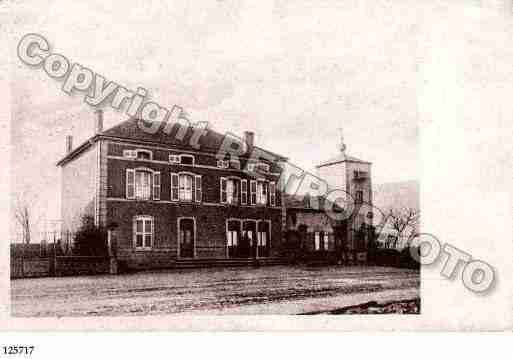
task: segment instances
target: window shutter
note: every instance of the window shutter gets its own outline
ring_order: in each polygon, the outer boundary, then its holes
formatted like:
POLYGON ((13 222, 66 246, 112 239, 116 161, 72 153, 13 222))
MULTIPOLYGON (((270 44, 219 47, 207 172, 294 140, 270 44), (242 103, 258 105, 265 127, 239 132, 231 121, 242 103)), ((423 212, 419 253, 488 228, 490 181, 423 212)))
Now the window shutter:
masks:
POLYGON ((195 201, 197 202, 201 202, 202 198, 202 183, 201 176, 199 175, 195 175, 195 201))
POLYGON ((247 203, 247 181, 248 180, 245 179, 241 180, 241 203, 242 205, 246 205, 247 203))
POLYGON ((178 178, 178 174, 174 173, 171 173, 171 200, 174 201, 178 201, 179 198, 178 193, 178 185, 179 181, 178 178))
POLYGON ((275 182, 270 182, 269 184, 270 200, 270 204, 271 206, 275 206, 276 205, 275 196, 275 182))
POLYGON ((227 201, 227 197, 226 178, 222 177, 220 179, 220 202, 222 203, 226 203, 227 201))
POLYGON ((161 179, 160 172, 154 172, 153 175, 153 199, 156 200, 160 200, 161 186, 161 179))
POLYGON ((135 171, 132 169, 126 169, 126 198, 129 199, 134 199, 135 197, 135 171))
POLYGON ((255 206, 256 202, 257 182, 256 180, 251 180, 250 183, 250 204, 255 206))

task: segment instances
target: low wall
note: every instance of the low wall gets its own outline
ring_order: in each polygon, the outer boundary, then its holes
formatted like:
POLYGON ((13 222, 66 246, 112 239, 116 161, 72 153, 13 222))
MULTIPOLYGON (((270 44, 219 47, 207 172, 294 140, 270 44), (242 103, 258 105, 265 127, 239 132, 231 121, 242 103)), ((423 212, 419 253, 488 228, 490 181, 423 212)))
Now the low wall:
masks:
POLYGON ((105 274, 109 273, 109 268, 110 262, 108 257, 76 256, 59 256, 55 257, 33 258, 11 258, 11 266, 10 278, 28 278, 37 277, 60 276, 91 275, 100 274, 105 274))
POLYGON ((62 276, 85 275, 105 274, 109 273, 109 257, 80 256, 58 256, 55 260, 55 276, 62 276))
POLYGON ((11 266, 10 264, 11 272, 11 278, 19 278, 42 277, 49 276, 51 271, 51 262, 50 258, 11 258, 11 266))

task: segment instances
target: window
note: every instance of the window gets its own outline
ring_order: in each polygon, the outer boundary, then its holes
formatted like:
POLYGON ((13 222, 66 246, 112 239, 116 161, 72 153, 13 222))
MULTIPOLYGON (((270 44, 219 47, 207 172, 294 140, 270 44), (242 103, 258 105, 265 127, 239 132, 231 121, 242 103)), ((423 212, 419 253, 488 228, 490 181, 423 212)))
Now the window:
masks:
POLYGON ((259 162, 257 166, 257 167, 260 172, 264 172, 268 173, 270 170, 270 165, 266 163, 262 162, 259 162))
POLYGON ((192 155, 182 154, 178 155, 174 154, 169 154, 169 162, 173 164, 192 165, 194 165, 194 156, 192 155))
POLYGON ((160 173, 145 169, 126 169, 126 198, 129 199, 150 200, 153 196, 154 199, 160 199, 160 173))
POLYGON ((258 254, 259 257, 265 257, 269 256, 270 248, 270 223, 266 221, 260 221, 257 226, 258 226, 257 238, 258 254))
POLYGON ((238 232, 235 230, 229 230, 227 234, 228 240, 228 246, 230 247, 237 246, 238 240, 238 232))
POLYGON ((192 201, 192 188, 193 178, 191 175, 185 174, 180 174, 179 177, 179 200, 182 201, 192 201))
POLYGON ((267 232, 265 231, 259 231, 258 234, 258 245, 261 246, 266 246, 267 244, 267 232))
POLYGON ((154 234, 153 218, 149 216, 135 216, 133 224, 133 236, 134 247, 137 249, 144 249, 151 248, 153 244, 153 232, 154 234))
POLYGON ((136 150, 123 150, 123 157, 124 157, 132 159, 145 160, 151 160, 152 158, 152 153, 150 150, 138 149, 136 150))
POLYGON ((170 154, 169 157, 169 161, 170 163, 174 163, 176 164, 180 163, 180 156, 178 155, 174 155, 170 154))
POLYGON ((136 158, 139 160, 151 160, 152 158, 152 152, 148 150, 137 150, 136 153, 137 153, 136 158))
POLYGON ((134 159, 135 158, 137 157, 137 152, 134 150, 123 150, 123 157, 130 158, 134 159))
POLYGON ((254 163, 247 163, 246 167, 246 171, 251 172, 255 172, 256 166, 256 164, 254 163))
POLYGON ((262 205, 266 205, 268 201, 268 183, 260 181, 258 181, 257 184, 257 204, 262 205))
POLYGON ((221 203, 237 204, 239 200, 239 187, 238 180, 233 179, 221 178, 221 203))
POLYGON ((229 161, 223 160, 218 160, 217 163, 217 167, 220 168, 226 169, 229 168, 229 161))
POLYGON ((321 232, 317 231, 315 232, 314 233, 314 247, 315 251, 327 251, 328 249, 328 233, 326 232, 321 232))
POLYGON ((194 165, 194 156, 190 155, 180 155, 180 163, 183 165, 194 165))
POLYGON ((358 203, 363 203, 363 191, 361 190, 357 190, 355 194, 355 202, 358 203))
POLYGON ((245 179, 244 178, 241 182, 241 203, 242 205, 246 205, 247 203, 247 180, 245 179))
POLYGON ((152 190, 151 191, 152 186, 151 181, 152 173, 148 171, 136 170, 135 173, 135 199, 148 200, 152 197, 151 196, 152 190))

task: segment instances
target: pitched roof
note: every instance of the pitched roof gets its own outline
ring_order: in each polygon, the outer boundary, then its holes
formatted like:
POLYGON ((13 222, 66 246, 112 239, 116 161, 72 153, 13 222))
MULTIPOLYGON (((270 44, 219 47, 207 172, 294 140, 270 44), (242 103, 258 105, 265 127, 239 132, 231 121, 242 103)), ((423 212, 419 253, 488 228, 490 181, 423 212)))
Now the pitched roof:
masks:
POLYGON ((347 155, 343 153, 340 154, 328 160, 323 162, 316 166, 317 168, 328 165, 344 162, 355 162, 360 163, 371 164, 371 162, 365 161, 352 156, 347 155))
MULTIPOLYGON (((166 134, 164 123, 161 123, 155 133, 150 133, 150 131, 144 131, 138 123, 139 119, 135 118, 131 118, 120 123, 95 135, 85 142, 76 148, 57 163, 57 165, 61 165, 70 160, 93 143, 100 138, 116 138, 162 145, 163 146, 177 148, 183 150, 199 151, 189 143, 194 131, 193 127, 188 127, 183 138, 177 138, 177 132, 184 127, 178 123, 173 123, 170 131, 166 134)), ((200 151, 216 153, 220 148, 226 136, 207 127, 207 132, 198 139, 199 149, 200 151)), ((280 160, 286 160, 287 158, 267 150, 254 146, 254 147, 264 151, 276 157, 280 160)))

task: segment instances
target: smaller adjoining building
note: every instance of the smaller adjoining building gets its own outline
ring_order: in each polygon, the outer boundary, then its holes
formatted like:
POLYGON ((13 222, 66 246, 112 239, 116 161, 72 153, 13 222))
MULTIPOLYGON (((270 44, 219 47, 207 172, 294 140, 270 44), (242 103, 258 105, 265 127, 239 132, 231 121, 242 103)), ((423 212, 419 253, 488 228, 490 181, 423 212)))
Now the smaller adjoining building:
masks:
POLYGON ((345 154, 346 146, 341 135, 340 150, 339 155, 316 166, 318 177, 328 183, 328 192, 335 190, 341 190, 348 195, 345 200, 345 205, 341 205, 336 201, 334 205, 325 206, 326 199, 322 197, 311 198, 307 196, 297 195, 283 195, 286 214, 285 227, 285 241, 292 255, 299 257, 303 260, 326 261, 337 263, 367 263, 367 256, 370 242, 374 235, 373 225, 371 171, 371 163, 345 154), (333 212, 326 212, 324 208, 332 208, 333 212), (310 204, 317 203, 316 207, 310 204))

